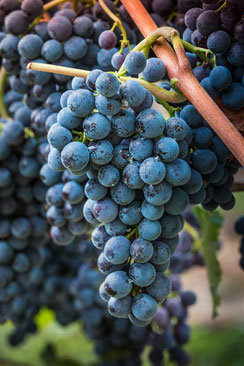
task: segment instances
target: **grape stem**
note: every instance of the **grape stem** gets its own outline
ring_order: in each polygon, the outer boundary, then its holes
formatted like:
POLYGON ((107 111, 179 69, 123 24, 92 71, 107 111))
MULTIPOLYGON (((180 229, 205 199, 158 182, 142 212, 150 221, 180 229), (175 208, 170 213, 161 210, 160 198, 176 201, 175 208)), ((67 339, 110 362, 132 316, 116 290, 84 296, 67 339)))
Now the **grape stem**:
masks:
POLYGON ((4 67, 2 65, 0 73, 0 114, 2 118, 9 118, 9 117, 6 105, 4 99, 4 93, 5 85, 7 78, 7 73, 4 67))
MULTIPOLYGON (((184 47, 182 47, 182 42, 175 42, 174 45, 175 52, 166 40, 158 39, 152 46, 155 53, 165 64, 169 78, 177 78, 178 80, 177 86, 190 102, 196 107, 199 112, 234 155, 239 160, 242 165, 244 165, 244 151, 243 147, 244 143, 244 139, 240 133, 233 125, 227 117, 208 94, 202 87, 194 75, 190 64, 185 55, 184 47)), ((140 0, 120 0, 141 32, 146 37, 156 30, 159 29, 143 5, 140 0)))
POLYGON ((72 10, 73 10, 77 13, 78 12, 78 8, 80 0, 72 0, 72 10))
POLYGON ((212 66, 216 67, 216 55, 211 51, 207 49, 199 47, 197 47, 183 40, 181 40, 182 43, 185 49, 189 50, 190 52, 194 53, 202 60, 206 62, 208 62, 209 65, 212 66), (212 55, 213 57, 213 59, 211 59, 207 56, 212 55))
POLYGON ((123 38, 121 42, 121 47, 119 52, 122 54, 123 52, 123 48, 126 46, 128 46, 130 51, 131 51, 131 48, 129 40, 127 39, 127 35, 125 30, 119 17, 118 17, 109 9, 104 0, 99 0, 99 3, 100 5, 109 17, 114 21, 114 25, 112 28, 112 29, 117 26, 120 30, 123 38))
MULTIPOLYGON (((173 103, 180 103, 185 101, 186 99, 184 95, 175 91, 169 91, 162 88, 156 85, 141 79, 134 78, 122 76, 117 75, 121 81, 133 80, 138 82, 144 86, 148 90, 157 98, 173 103)), ((62 74, 65 75, 82 77, 86 78, 90 71, 78 69, 59 66, 49 64, 35 63, 32 62, 27 65, 28 69, 45 72, 62 74)))

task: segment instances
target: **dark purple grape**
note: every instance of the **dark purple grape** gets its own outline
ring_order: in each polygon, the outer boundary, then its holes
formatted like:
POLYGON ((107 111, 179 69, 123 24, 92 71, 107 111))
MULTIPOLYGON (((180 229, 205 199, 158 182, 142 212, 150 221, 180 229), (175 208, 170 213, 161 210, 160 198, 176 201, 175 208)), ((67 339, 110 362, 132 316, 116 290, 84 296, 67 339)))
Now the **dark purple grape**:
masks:
POLYGON ((196 22, 199 15, 203 13, 203 10, 200 8, 193 8, 189 10, 188 9, 187 14, 186 12, 184 20, 185 20, 185 25, 190 29, 193 31, 196 29, 196 22))
POLYGON ((28 28, 29 24, 29 20, 27 16, 20 10, 15 10, 8 15, 5 20, 5 24, 8 32, 13 34, 15 35, 19 35, 24 33, 28 28))
POLYGON ((172 0, 153 0, 152 3, 152 10, 157 14, 164 16, 169 14, 172 12, 174 5, 174 1, 172 0))
POLYGON ((220 27, 220 19, 219 14, 212 10, 207 10, 200 14, 198 18, 197 17, 196 25, 199 32, 206 37, 211 33, 218 30, 220 27))
POLYGON ((43 11, 43 4, 42 0, 34 0, 36 1, 30 0, 24 0, 21 5, 21 10, 32 20, 41 15, 43 11))
POLYGON ((11 12, 15 10, 18 10, 20 7, 20 1, 18 0, 1 0, 0 5, 0 9, 6 13, 6 14, 11 12))
POLYGON ((109 50, 115 47, 117 43, 117 38, 114 32, 110 31, 111 30, 107 30, 103 32, 102 32, 99 37, 98 42, 99 46, 104 49, 107 50, 109 50))
POLYGON ((61 42, 63 42, 65 41, 71 36, 72 32, 72 25, 70 21, 65 17, 63 16, 56 16, 49 21, 48 26, 48 32, 51 38, 53 38, 61 42))

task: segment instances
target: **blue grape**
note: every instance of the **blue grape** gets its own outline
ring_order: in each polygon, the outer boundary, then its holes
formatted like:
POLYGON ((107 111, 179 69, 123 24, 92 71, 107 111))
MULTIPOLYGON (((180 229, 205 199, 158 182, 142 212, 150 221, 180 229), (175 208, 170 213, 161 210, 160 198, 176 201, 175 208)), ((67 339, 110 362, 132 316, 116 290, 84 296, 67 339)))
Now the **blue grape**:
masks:
POLYGON ((189 202, 192 204, 198 204, 203 203, 206 197, 206 191, 202 186, 199 191, 193 194, 189 195, 189 202))
POLYGON ((93 91, 97 90, 96 89, 96 86, 95 86, 97 78, 104 73, 103 72, 103 71, 99 69, 95 69, 91 71, 88 75, 86 79, 86 84, 89 89, 93 91))
POLYGON ((13 35, 9 35, 9 36, 4 38, 0 43, 0 53, 2 57, 2 58, 6 58, 7 60, 16 61, 19 59, 18 48, 19 38, 13 35))
POLYGON ((114 151, 113 152, 113 147, 111 143, 107 140, 101 140, 97 141, 94 141, 90 143, 88 148, 90 155, 90 160, 99 165, 103 165, 107 164, 112 160, 114 151))
POLYGON ((201 175, 197 170, 193 169, 191 169, 191 177, 189 181, 181 187, 189 194, 193 194, 199 191, 202 186, 203 182, 202 176, 201 175))
POLYGON ((204 180, 205 180, 210 183, 217 183, 221 181, 224 176, 224 170, 222 166, 218 163, 214 171, 211 173, 204 176, 204 180))
POLYGON ((200 172, 202 174, 208 174, 212 172, 213 172, 217 165, 217 160, 216 156, 211 150, 207 149, 199 149, 195 151, 194 152, 192 156, 192 167, 196 170, 200 172))
POLYGON ((74 235, 72 235, 66 227, 61 227, 52 226, 50 232, 51 237, 56 244, 61 245, 66 245, 70 244, 73 240, 74 239, 74 235))
POLYGON ((104 282, 104 288, 107 293, 108 294, 118 299, 124 298, 126 296, 130 293, 132 288, 132 284, 130 283, 129 278, 126 273, 127 272, 121 271, 117 271, 110 273, 106 278, 104 282))
POLYGON ((126 262, 129 257, 130 245, 130 241, 125 237, 120 235, 118 236, 114 236, 107 241, 104 248, 104 254, 107 260, 112 264, 121 264, 125 262, 126 262))
POLYGON ((5 265, 9 263, 12 259, 14 255, 14 252, 10 245, 5 241, 0 241, 0 263, 1 265, 5 265))
POLYGON ((127 318, 129 314, 131 309, 132 298, 131 296, 127 296, 120 299, 119 299, 112 297, 108 300, 108 307, 109 313, 116 317, 117 318, 127 318))
POLYGON ((131 159, 131 156, 129 152, 129 148, 128 145, 122 143, 114 147, 114 154, 112 162, 114 166, 115 166, 119 169, 123 169, 128 163, 131 159))
POLYGON ((136 119, 136 131, 142 135, 143 136, 149 138, 154 138, 159 136, 163 133, 165 126, 165 121, 163 116, 159 111, 149 108, 148 108, 139 113, 136 119))
POLYGON ((145 89, 145 93, 146 93, 145 97, 142 103, 135 107, 133 107, 134 112, 137 114, 139 114, 142 110, 146 109, 151 108, 151 107, 153 103, 153 99, 152 95, 149 91, 145 89))
POLYGON ((229 34, 224 31, 220 30, 217 30, 217 31, 210 34, 207 40, 207 47, 213 52, 218 54, 227 52, 231 44, 231 39, 229 35, 229 34))
POLYGON ((86 133, 88 137, 92 139, 99 140, 103 139, 107 137, 111 129, 111 125, 109 119, 105 116, 102 114, 98 113, 94 113, 84 119, 83 126, 84 132, 86 133))
POLYGON ((129 145, 129 149, 130 153, 133 158, 134 159, 141 162, 147 158, 151 157, 153 153, 153 142, 149 139, 144 138, 144 137, 139 135, 132 139, 129 145))
POLYGON ((30 265, 29 259, 28 258, 25 254, 21 253, 19 253, 15 255, 12 266, 13 266, 13 269, 17 272, 26 272, 28 269, 30 265))
POLYGON ((68 39, 65 42, 63 48, 64 46, 64 53, 66 57, 74 61, 76 61, 85 56, 87 52, 87 46, 86 41, 82 38, 77 36, 73 36, 68 39))
POLYGON ((51 63, 56 61, 62 57, 63 55, 63 48, 62 44, 59 41, 53 39, 46 41, 43 45, 41 51, 41 56, 47 61, 51 63))
POLYGON ((107 50, 102 49, 98 52, 96 52, 97 60, 98 65, 102 67, 103 69, 107 69, 111 67, 111 60, 114 54, 118 51, 117 48, 111 48, 113 49, 107 50))
POLYGON ((54 124, 49 128, 47 139, 48 137, 48 142, 55 148, 61 150, 70 142, 72 141, 72 135, 71 133, 67 128, 63 127, 58 124, 54 124))
POLYGON ((3 125, 2 132, 1 136, 3 137, 7 145, 19 145, 24 139, 24 126, 18 121, 11 121, 11 123, 6 123, 3 125))
POLYGON ((132 324, 137 327, 145 327, 150 324, 152 319, 150 319, 146 321, 137 319, 131 312, 128 317, 132 324))
POLYGON ((121 85, 120 90, 121 99, 126 101, 131 108, 136 107, 140 105, 144 101, 146 94, 144 87, 138 82, 133 80, 129 80, 127 81, 121 85))
POLYGON ((222 96, 222 101, 225 107, 226 107, 232 110, 236 110, 240 109, 244 107, 244 87, 242 84, 238 83, 232 83, 229 87, 224 90, 222 96))
POLYGON ((40 177, 43 183, 48 186, 51 186, 59 182, 60 178, 60 173, 57 172, 53 170, 49 167, 47 163, 45 164, 44 164, 40 170, 40 177))
POLYGON ((137 238, 139 239, 135 239, 131 244, 130 249, 130 253, 131 257, 137 262, 140 263, 144 263, 148 262, 151 258, 153 254, 153 250, 154 251, 152 243, 141 238, 137 238))
POLYGON ((131 203, 135 198, 135 191, 131 189, 124 184, 120 182, 118 184, 110 189, 110 193, 113 200, 118 204, 124 206, 122 205, 127 205, 131 203))
POLYGON ((99 223, 99 222, 95 217, 93 211, 94 206, 96 202, 97 201, 95 201, 88 199, 85 203, 83 209, 83 214, 86 221, 93 225, 95 225, 99 223))
POLYGON ((129 271, 129 275, 130 279, 136 286, 145 287, 150 285, 155 280, 156 276, 156 271, 154 266, 150 263, 149 262, 145 263, 137 263, 135 262, 130 266, 129 271))
POLYGON ((66 218, 64 217, 63 210, 62 208, 59 208, 55 206, 50 206, 47 211, 46 214, 47 221, 53 226, 60 227, 64 226, 67 222, 66 218))
POLYGON ((76 204, 82 201, 84 197, 84 191, 82 186, 78 183, 74 181, 70 181, 66 183, 65 183, 62 190, 62 196, 65 201, 70 203, 72 204, 76 204))
POLYGON ((141 179, 146 183, 148 184, 152 184, 154 185, 159 183, 164 179, 166 172, 165 165, 161 162, 158 160, 154 158, 149 158, 145 160, 144 160, 141 165, 139 170, 141 179))
POLYGON ((218 66, 211 70, 209 78, 210 78, 210 81, 213 86, 218 89, 225 89, 229 87, 232 81, 232 77, 231 73, 228 68, 227 68, 223 66, 218 66))
POLYGON ((102 73, 96 80, 95 86, 98 93, 106 97, 112 97, 118 93, 120 86, 119 80, 118 79, 114 74, 108 73, 102 73))
POLYGON ((83 204, 81 203, 77 204, 73 204, 73 205, 67 202, 66 202, 64 206, 64 215, 66 219, 76 222, 81 220, 84 216, 83 215, 83 204))
MULTIPOLYGON (((161 238, 162 237, 167 239, 171 239, 175 237, 181 230, 183 225, 182 224, 181 216, 177 215, 174 215, 164 214, 162 218, 161 217, 160 222, 162 229, 162 233, 160 237, 161 238)), ((165 241, 168 246, 170 247, 170 246, 167 241, 165 241)), ((176 242, 177 244, 178 239, 177 237, 176 242)))
POLYGON ((242 43, 238 42, 233 42, 235 43, 232 43, 228 51, 227 55, 227 59, 230 64, 236 66, 243 66, 244 64, 244 46, 242 43))
POLYGON ((127 165, 126 166, 123 171, 123 182, 130 188, 135 189, 142 188, 144 184, 144 183, 141 178, 139 173, 140 163, 136 161, 127 165))
POLYGON ((166 167, 166 174, 165 178, 167 182, 174 186, 178 186, 186 184, 190 179, 191 175, 191 171, 189 166, 184 160, 176 158, 173 162, 167 164, 166 167))
POLYGON ((155 299, 159 303, 163 301, 167 298, 170 293, 172 289, 172 285, 170 280, 165 274, 161 272, 157 272, 156 277, 153 283, 147 287, 146 288, 147 293, 155 299))
POLYGON ((171 185, 166 182, 162 182, 157 185, 145 185, 143 189, 144 195, 146 200, 151 204, 158 206, 160 206, 168 202, 171 197, 172 193, 172 189, 171 185))
POLYGON ((202 80, 200 84, 201 84, 201 85, 204 89, 210 96, 211 98, 215 99, 220 95, 220 91, 213 86, 211 82, 210 77, 207 77, 202 80))
POLYGON ((111 123, 112 129, 113 132, 118 136, 126 138, 129 137, 133 135, 135 131, 135 116, 134 112, 131 111, 126 109, 122 109, 119 113, 112 117, 111 123))
POLYGON ((94 200, 99 200, 103 199, 106 196, 107 192, 107 188, 100 184, 97 178, 91 178, 93 179, 89 179, 85 186, 85 194, 87 198, 94 200))
POLYGON ((159 154, 159 156, 163 162, 170 162, 174 160, 178 157, 179 151, 179 146, 178 144, 173 138, 169 137, 162 137, 161 139, 156 142, 155 151, 158 156, 159 154))
POLYGON ((118 183, 120 178, 120 174, 118 169, 112 165, 108 165, 110 164, 103 166, 99 169, 98 174, 98 179, 101 184, 105 187, 112 187, 114 186, 118 183))
POLYGON ((25 218, 19 217, 12 222, 11 225, 10 229, 13 236, 20 239, 24 239, 31 235, 31 225, 29 220, 25 218))
POLYGON ((61 158, 61 154, 60 150, 53 148, 52 149, 48 155, 48 164, 51 169, 57 172, 61 172, 65 170, 65 168, 62 163, 61 158))
POLYGON ((147 61, 145 56, 142 52, 136 51, 132 52, 131 52, 126 56, 124 64, 127 71, 132 75, 136 75, 140 73, 145 69, 147 61))
POLYGON ((172 215, 177 215, 182 213, 187 207, 189 203, 189 198, 187 193, 182 189, 178 187, 174 187, 176 188, 173 188, 172 195, 170 199, 165 205, 165 212, 172 215))
POLYGON ((94 205, 93 212, 95 217, 99 222, 104 223, 112 222, 117 216, 118 214, 118 207, 117 205, 112 199, 108 198, 104 198, 104 199, 97 201, 96 202, 94 205))
POLYGON ((110 238, 110 234, 109 236, 106 231, 104 226, 98 226, 93 230, 91 239, 94 246, 98 249, 103 250, 106 243, 110 238))
POLYGON ((142 237, 143 239, 151 241, 151 240, 155 240, 160 236, 161 232, 161 227, 159 221, 154 220, 154 221, 149 220, 147 219, 143 219, 140 223, 138 227, 138 231, 141 238, 142 237))
POLYGON ((171 117, 166 121, 165 134, 169 137, 173 138, 177 141, 179 141, 183 139, 186 136, 187 132, 186 122, 181 118, 177 117, 171 117))
POLYGON ((115 220, 106 224, 105 225, 105 229, 108 234, 108 235, 113 236, 118 235, 122 235, 126 232, 127 228, 127 226, 121 222, 119 218, 116 218, 115 220))
POLYGON ((68 107, 64 107, 64 108, 60 110, 57 116, 57 121, 59 124, 61 126, 71 130, 77 128, 82 122, 81 118, 76 116, 72 113, 68 107))
POLYGON ((228 159, 230 156, 230 151, 220 138, 218 136, 214 136, 213 141, 212 139, 211 149, 214 153, 219 161, 222 161, 228 159))
POLYGON ((61 155, 61 161, 65 168, 70 169, 76 171, 83 169, 88 164, 89 160, 89 153, 87 148, 85 144, 82 143, 77 141, 73 141, 66 145, 63 149, 61 155))
POLYGON ((154 264, 155 265, 159 265, 164 264, 170 260, 171 252, 169 247, 163 242, 159 241, 155 241, 154 243, 153 241, 153 250, 154 248, 153 254, 150 260, 150 262, 154 264))
POLYGON ((86 83, 86 82, 85 78, 81 77, 74 77, 72 80, 72 89, 74 90, 86 88, 85 89, 87 88, 86 83))
POLYGON ((211 143, 213 138, 213 134, 209 128, 202 126, 193 130, 193 144, 198 147, 200 148, 204 148, 208 147, 211 143))
POLYGON ((95 100, 95 104, 98 111, 103 114, 107 116, 114 116, 118 113, 120 112, 122 104, 118 95, 114 95, 114 96, 109 98, 104 96, 100 94, 98 94, 95 100))
POLYGON ((125 55, 120 53, 121 52, 117 52, 113 54, 111 61, 111 65, 112 65, 114 69, 119 70, 122 65, 123 64, 125 59, 125 55))
POLYGON ((146 66, 142 73, 142 77, 146 80, 150 82, 157 82, 163 79, 165 75, 166 71, 166 69, 164 63, 159 59, 155 57, 151 58, 149 58, 146 62, 146 66))
POLYGON ((94 97, 92 93, 88 90, 84 89, 80 89, 72 92, 69 96, 67 101, 67 105, 72 113, 76 116, 79 117, 84 117, 91 113, 94 108, 95 104, 94 101, 94 97))
POLYGON ((119 217, 123 224, 124 223, 126 225, 135 225, 139 223, 141 221, 142 217, 140 210, 140 203, 137 201, 133 201, 130 205, 126 206, 120 208, 119 213, 119 217))
POLYGON ((31 60, 36 58, 40 56, 43 43, 42 39, 37 35, 33 34, 28 34, 23 37, 20 40, 18 44, 18 50, 19 54, 27 59, 31 60))
POLYGON ((102 299, 107 302, 110 298, 110 295, 107 294, 104 287, 104 282, 100 285, 99 290, 99 294, 102 299))
POLYGON ((197 65, 197 57, 196 55, 189 52, 186 52, 186 54, 187 58, 190 63, 192 68, 195 68, 197 65))
POLYGON ((49 188, 46 194, 46 200, 49 205, 54 205, 58 207, 61 207, 63 204, 62 194, 63 184, 61 183, 59 183, 54 185, 49 188))
POLYGON ((162 205, 154 205, 145 200, 142 204, 141 207, 141 213, 146 219, 153 220, 158 220, 164 213, 164 206, 162 205))
POLYGON ((184 107, 180 113, 180 116, 190 127, 195 128, 201 126, 203 122, 203 118, 201 115, 193 105, 188 105, 184 107))
POLYGON ((132 312, 135 317, 140 320, 145 321, 151 320, 154 316, 156 312, 157 308, 157 304, 153 297, 149 295, 145 294, 138 294, 134 299, 132 305, 132 312))

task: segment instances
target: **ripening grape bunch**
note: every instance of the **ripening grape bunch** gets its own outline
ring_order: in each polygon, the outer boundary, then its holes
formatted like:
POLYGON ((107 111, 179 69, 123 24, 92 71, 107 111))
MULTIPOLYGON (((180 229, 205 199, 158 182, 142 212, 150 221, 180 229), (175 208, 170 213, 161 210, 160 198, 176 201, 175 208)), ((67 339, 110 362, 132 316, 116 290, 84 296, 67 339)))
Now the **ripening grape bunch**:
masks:
MULTIPOLYGON (((241 165, 220 137, 194 106, 179 90, 164 62, 150 48, 123 4, 109 0, 93 2, 75 1, 0 0, 0 55, 1 59, 0 98, 0 323, 11 320, 16 327, 8 340, 12 346, 20 344, 26 335, 37 332, 35 316, 43 306, 54 311, 57 321, 64 326, 81 319, 87 336, 94 341, 96 353, 102 358, 107 356, 111 350, 118 348, 124 356, 114 364, 141 365, 141 354, 145 346, 151 346, 149 358, 152 366, 162 365, 165 350, 173 363, 186 366, 191 361, 181 346, 189 341, 190 329, 187 323, 187 308, 196 302, 195 293, 182 290, 180 275, 195 266, 204 266, 203 254, 193 246, 197 236, 202 237, 201 225, 188 208, 201 205, 203 212, 220 209, 231 210, 236 203, 232 190, 234 177, 241 165), (160 333, 152 331, 151 325, 159 327, 160 333)), ((177 30, 193 73, 212 99, 218 99, 229 110, 241 112, 244 105, 244 72, 243 7, 240 1, 160 0, 143 0, 143 4, 158 27, 171 27, 177 30)), ((148 42, 150 47, 156 39, 148 42)))

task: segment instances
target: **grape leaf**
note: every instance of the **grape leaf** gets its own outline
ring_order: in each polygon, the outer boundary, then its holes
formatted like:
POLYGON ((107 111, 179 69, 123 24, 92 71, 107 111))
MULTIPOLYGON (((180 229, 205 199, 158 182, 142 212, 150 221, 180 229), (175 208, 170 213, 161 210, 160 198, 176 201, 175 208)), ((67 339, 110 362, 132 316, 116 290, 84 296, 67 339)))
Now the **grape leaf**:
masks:
POLYGON ((217 249, 219 233, 223 222, 223 217, 217 212, 212 213, 205 210, 199 206, 194 207, 194 213, 195 213, 199 221, 201 229, 202 235, 201 241, 204 259, 208 275, 209 284, 213 303, 212 318, 215 318, 218 314, 217 309, 221 302, 220 296, 218 292, 218 288, 221 281, 222 275, 222 271, 216 255, 217 253, 217 249))

